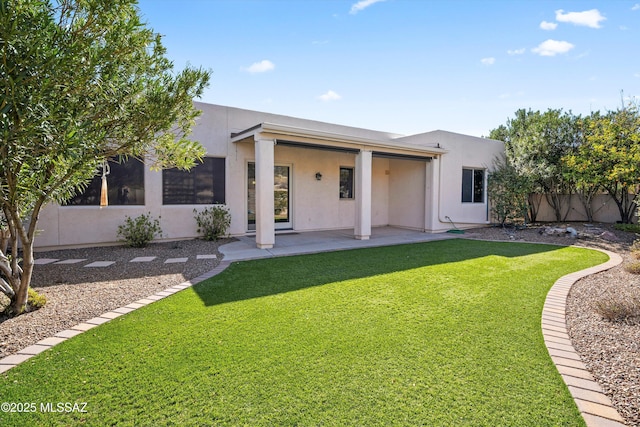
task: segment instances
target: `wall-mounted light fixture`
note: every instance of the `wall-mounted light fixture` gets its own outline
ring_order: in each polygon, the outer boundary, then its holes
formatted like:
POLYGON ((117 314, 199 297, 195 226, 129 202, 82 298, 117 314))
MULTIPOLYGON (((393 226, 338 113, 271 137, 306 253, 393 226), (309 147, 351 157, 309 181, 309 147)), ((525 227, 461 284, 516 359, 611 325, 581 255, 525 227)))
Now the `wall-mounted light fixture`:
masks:
POLYGON ((322 178, 322 174, 319 172, 318 171, 315 175, 316 180, 320 181, 322 178))

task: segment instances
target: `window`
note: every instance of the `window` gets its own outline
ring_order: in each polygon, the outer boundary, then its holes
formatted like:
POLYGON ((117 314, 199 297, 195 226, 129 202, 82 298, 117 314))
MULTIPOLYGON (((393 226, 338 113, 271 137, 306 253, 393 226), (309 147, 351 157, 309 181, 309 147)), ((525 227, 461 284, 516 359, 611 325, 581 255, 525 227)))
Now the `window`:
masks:
MULTIPOLYGON (((138 159, 130 158, 122 161, 113 160, 109 162, 110 172, 107 176, 109 205, 144 205, 144 164, 138 159)), ((89 185, 83 193, 76 196, 67 203, 67 205, 99 205, 100 203, 102 169, 100 168, 98 175, 94 176, 89 185)))
POLYGON ((188 171, 176 169, 169 169, 163 170, 163 204, 167 205, 186 204, 225 204, 225 158, 220 158, 206 157, 202 163, 198 164, 188 171))
POLYGON ((462 180, 462 202, 475 203, 484 203, 484 177, 485 173, 483 169, 463 169, 462 180))
POLYGON ((342 167, 340 169, 340 199, 354 199, 354 168, 342 167))

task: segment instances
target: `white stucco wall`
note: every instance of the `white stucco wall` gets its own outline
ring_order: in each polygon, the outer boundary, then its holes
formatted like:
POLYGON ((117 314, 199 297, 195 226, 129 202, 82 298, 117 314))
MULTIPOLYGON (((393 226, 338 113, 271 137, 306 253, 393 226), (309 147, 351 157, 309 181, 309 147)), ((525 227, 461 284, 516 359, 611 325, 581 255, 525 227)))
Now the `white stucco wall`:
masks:
POLYGON ((485 203, 462 203, 462 168, 491 170, 495 157, 504 152, 504 142, 443 131, 436 131, 428 133, 401 138, 403 142, 421 145, 438 146, 446 150, 446 154, 434 159, 427 169, 431 174, 431 180, 427 179, 427 187, 431 186, 432 211, 425 228, 429 231, 434 232, 444 231, 451 228, 451 224, 446 217, 451 219, 457 227, 466 228, 489 223, 488 208, 486 193, 486 172, 485 176, 485 203))
POLYGON ((389 170, 389 225, 420 230, 425 230, 425 202, 426 162, 409 160, 398 160, 394 159, 389 161, 390 165, 389 170))

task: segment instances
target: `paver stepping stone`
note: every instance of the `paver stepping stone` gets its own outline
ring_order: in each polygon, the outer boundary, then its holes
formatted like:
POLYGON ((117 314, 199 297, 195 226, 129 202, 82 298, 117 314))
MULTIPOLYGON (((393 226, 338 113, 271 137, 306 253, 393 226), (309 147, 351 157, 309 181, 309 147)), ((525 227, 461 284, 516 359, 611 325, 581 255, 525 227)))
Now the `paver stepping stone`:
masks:
POLYGON ((187 256, 183 258, 170 258, 164 261, 165 264, 174 263, 186 263, 188 260, 187 256))
POLYGON ((86 265, 83 267, 106 267, 111 265, 115 263, 114 261, 97 261, 86 265))
POLYGON ((67 259, 69 260, 64 260, 56 262, 54 263, 57 264, 76 264, 88 260, 86 259, 67 259))
POLYGON ((137 257, 129 261, 132 262, 148 262, 152 261, 157 258, 154 256, 149 256, 145 257, 137 257))
POLYGON ((214 254, 207 254, 203 255, 197 255, 197 259, 217 259, 217 256, 214 254))

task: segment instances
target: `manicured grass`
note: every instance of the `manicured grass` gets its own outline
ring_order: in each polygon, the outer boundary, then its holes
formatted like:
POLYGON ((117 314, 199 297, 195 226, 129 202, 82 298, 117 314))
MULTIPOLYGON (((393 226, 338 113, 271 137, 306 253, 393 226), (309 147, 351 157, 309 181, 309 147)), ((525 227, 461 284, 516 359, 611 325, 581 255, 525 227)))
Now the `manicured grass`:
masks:
POLYGON ((454 240, 392 247, 367 249, 237 263, 210 280, 73 338, 0 376, 1 401, 30 403, 87 402, 86 413, 0 413, 0 425, 239 425, 256 426, 310 425, 547 426, 583 426, 583 421, 547 353, 539 324, 546 292, 559 276, 606 261, 606 256, 595 251, 539 245, 454 240))

